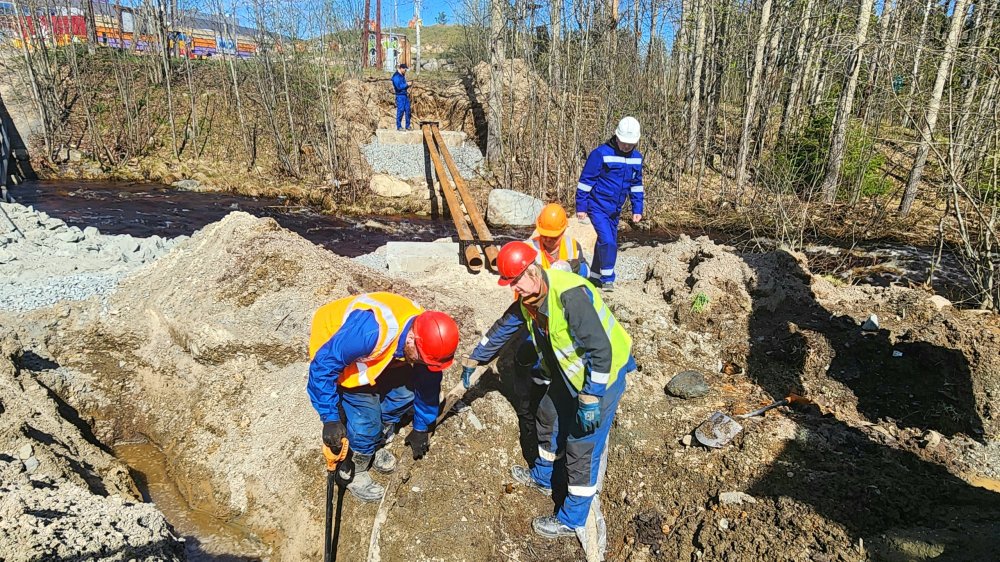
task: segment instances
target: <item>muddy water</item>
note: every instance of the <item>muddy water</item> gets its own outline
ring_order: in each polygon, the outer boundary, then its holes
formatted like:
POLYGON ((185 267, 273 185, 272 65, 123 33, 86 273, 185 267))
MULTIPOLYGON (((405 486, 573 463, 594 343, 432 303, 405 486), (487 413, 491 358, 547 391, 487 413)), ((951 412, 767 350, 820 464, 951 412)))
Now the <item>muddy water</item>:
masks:
POLYGON ((145 501, 155 503, 175 529, 186 541, 185 549, 188 559, 199 562, 223 560, 237 560, 244 561, 263 560, 267 549, 249 531, 236 523, 223 521, 207 513, 190 508, 176 485, 167 472, 166 456, 152 443, 119 443, 113 449, 116 456, 128 464, 132 475, 145 501))

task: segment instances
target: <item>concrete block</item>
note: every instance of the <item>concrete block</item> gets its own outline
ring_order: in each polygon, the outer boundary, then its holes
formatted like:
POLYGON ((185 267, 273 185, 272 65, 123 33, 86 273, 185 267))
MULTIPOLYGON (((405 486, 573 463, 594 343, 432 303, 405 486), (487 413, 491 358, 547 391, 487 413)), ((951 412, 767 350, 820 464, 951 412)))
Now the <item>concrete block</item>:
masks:
MULTIPOLYGON (((378 129, 376 132, 376 138, 379 144, 393 144, 418 145, 423 143, 423 134, 418 124, 414 122, 412 131, 399 131, 392 129, 378 129)), ((457 147, 463 145, 467 137, 465 132, 441 130, 440 132, 446 146, 451 147, 457 147)))
POLYGON ((386 257, 389 273, 410 273, 429 272, 444 266, 460 264, 459 244, 451 242, 405 242, 391 241, 386 244, 386 257))

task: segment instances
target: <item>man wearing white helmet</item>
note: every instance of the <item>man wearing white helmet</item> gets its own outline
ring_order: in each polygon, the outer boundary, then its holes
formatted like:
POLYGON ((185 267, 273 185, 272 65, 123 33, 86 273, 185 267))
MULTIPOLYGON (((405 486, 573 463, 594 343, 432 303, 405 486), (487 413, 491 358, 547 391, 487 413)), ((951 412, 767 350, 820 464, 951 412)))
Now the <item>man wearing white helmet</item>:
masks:
POLYGON ((644 191, 642 180, 642 154, 635 148, 640 138, 640 124, 634 117, 628 116, 620 120, 613 137, 591 152, 581 173, 576 196, 576 209, 578 218, 582 220, 589 218, 598 234, 589 279, 606 290, 613 289, 617 251, 618 223, 626 198, 630 198, 633 222, 640 222, 643 213, 644 191))

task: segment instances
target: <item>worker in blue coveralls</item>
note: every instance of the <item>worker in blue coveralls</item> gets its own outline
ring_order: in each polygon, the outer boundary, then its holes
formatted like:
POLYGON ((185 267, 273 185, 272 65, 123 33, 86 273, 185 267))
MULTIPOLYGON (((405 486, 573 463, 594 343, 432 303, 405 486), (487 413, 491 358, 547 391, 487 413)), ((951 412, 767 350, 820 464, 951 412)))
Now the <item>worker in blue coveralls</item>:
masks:
POLYGON ((642 154, 635 148, 640 138, 640 124, 634 117, 628 116, 620 120, 613 137, 590 153, 583 169, 578 183, 576 197, 576 210, 578 218, 582 221, 591 220, 597 235, 593 261, 589 277, 592 282, 607 291, 613 290, 618 246, 618 223, 626 198, 630 198, 633 222, 638 222, 642 219, 644 203, 644 192, 642 172, 642 154))
POLYGON ((501 348, 524 325, 529 331, 550 385, 537 410, 538 458, 533 467, 513 466, 511 472, 515 480, 548 495, 552 494, 554 460, 565 455, 567 496, 554 515, 534 518, 532 527, 537 534, 549 538, 577 535, 583 545, 597 544, 603 553, 606 543, 606 528, 597 496, 602 484, 607 462, 608 436, 625 386, 625 375, 637 368, 631 353, 631 337, 614 317, 593 285, 579 275, 553 268, 545 270, 536 263, 537 250, 523 241, 506 243, 496 258, 500 285, 513 287, 517 299, 495 323, 463 364, 463 382, 467 388, 477 365, 491 361, 501 348), (593 508, 596 519, 597 537, 587 537, 586 521, 593 508))
POLYGON ((409 93, 410 84, 406 80, 405 75, 408 69, 408 64, 402 63, 398 65, 397 71, 392 77, 392 81, 396 102, 396 118, 397 130, 403 130, 402 125, 402 117, 405 115, 406 130, 410 130, 411 108, 409 93))
POLYGON ((369 468, 387 474, 396 468, 396 458, 382 446, 393 434, 402 416, 410 409, 414 410, 413 429, 406 438, 415 459, 423 458, 429 447, 428 434, 438 415, 441 374, 452 362, 459 340, 459 330, 453 318, 443 312, 426 310, 403 296, 385 292, 376 292, 341 298, 319 308, 313 318, 309 344, 310 362, 307 389, 309 397, 323 424, 322 441, 336 455, 341 452, 343 438, 347 439, 354 467, 352 480, 348 463, 342 463, 341 478, 350 479, 347 489, 362 502, 379 501, 385 489, 371 478, 369 468))

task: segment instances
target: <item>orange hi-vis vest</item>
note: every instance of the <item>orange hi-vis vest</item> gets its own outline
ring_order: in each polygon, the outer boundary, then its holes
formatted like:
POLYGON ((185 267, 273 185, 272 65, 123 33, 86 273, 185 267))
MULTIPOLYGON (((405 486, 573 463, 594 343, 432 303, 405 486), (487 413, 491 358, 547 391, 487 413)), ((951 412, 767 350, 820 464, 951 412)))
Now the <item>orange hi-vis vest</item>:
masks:
POLYGON ((313 318, 309 348, 310 359, 335 335, 351 313, 357 310, 368 310, 373 312, 380 328, 379 336, 375 348, 369 356, 359 359, 356 363, 345 368, 338 378, 338 382, 342 387, 351 388, 366 385, 374 385, 378 376, 382 373, 392 360, 402 331, 408 321, 423 312, 423 308, 405 297, 386 292, 374 292, 335 300, 319 308, 313 318))
MULTIPOLYGON (((558 256, 556 261, 570 261, 580 258, 578 249, 580 247, 576 240, 565 234, 561 238, 558 248, 558 256)), ((544 270, 548 270, 553 262, 542 246, 540 236, 536 236, 529 241, 538 252, 536 261, 544 270)))

